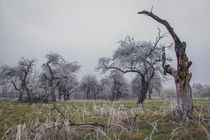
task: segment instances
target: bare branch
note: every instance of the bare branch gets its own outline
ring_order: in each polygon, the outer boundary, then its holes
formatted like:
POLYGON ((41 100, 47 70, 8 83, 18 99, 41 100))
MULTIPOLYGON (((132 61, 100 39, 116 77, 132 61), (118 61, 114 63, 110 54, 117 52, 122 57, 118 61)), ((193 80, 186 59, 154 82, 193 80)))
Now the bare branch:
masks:
POLYGON ((158 22, 162 24, 166 27, 173 39, 176 45, 177 44, 181 44, 181 42, 179 38, 173 30, 173 29, 167 21, 162 19, 155 15, 151 12, 149 12, 145 10, 137 13, 140 14, 144 14, 149 16, 158 22))

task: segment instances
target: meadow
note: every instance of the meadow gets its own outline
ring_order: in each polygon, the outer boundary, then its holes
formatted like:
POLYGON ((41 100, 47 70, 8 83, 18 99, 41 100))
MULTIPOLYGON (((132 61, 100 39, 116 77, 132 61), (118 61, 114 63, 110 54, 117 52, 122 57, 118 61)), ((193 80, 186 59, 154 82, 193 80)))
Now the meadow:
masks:
POLYGON ((49 139, 54 140, 59 139, 88 140, 92 139, 101 140, 154 140, 181 140, 185 139, 190 140, 210 140, 210 100, 207 98, 193 99, 194 107, 194 120, 184 120, 177 115, 175 111, 176 107, 176 99, 158 99, 146 100, 143 107, 135 107, 136 100, 107 101, 97 100, 98 101, 90 100, 83 100, 61 101, 57 102, 55 107, 53 104, 35 104, 21 103, 15 100, 7 99, 0 99, 0 135, 1 139, 11 139, 22 140, 31 139, 40 140, 49 139))

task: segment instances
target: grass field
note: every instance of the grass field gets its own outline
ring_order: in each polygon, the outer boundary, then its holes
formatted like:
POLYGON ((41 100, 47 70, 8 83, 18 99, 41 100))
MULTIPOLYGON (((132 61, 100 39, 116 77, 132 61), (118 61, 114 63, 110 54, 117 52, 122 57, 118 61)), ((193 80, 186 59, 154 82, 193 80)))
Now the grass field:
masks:
POLYGON ((194 112, 195 120, 183 120, 174 112, 176 105, 176 100, 172 99, 161 99, 145 100, 144 109, 135 107, 135 100, 119 101, 115 102, 101 101, 79 101, 57 102, 56 105, 57 109, 52 110, 54 104, 34 104, 30 105, 26 103, 20 103, 14 100, 1 99, 0 102, 0 136, 3 139, 46 139, 89 139, 97 139, 101 140, 105 139, 136 140, 152 139, 157 140, 167 140, 171 139, 176 140, 182 139, 191 140, 210 140, 210 100, 202 99, 198 99, 194 100, 194 112))

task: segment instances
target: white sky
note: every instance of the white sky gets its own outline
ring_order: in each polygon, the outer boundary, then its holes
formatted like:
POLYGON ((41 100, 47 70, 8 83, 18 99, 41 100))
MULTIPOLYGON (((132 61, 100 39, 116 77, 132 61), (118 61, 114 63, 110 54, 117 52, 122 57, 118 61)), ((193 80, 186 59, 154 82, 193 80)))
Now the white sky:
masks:
POLYGON ((187 52, 190 59, 193 63, 191 70, 193 74, 192 83, 198 82, 210 84, 210 61, 209 56, 210 48, 210 28, 209 30, 210 22, 210 0, 0 0, 0 64, 15 64, 21 56, 38 59, 40 64, 44 62, 44 56, 50 52, 56 52, 62 55, 67 61, 78 61, 82 66, 80 76, 94 72, 99 57, 107 56, 111 56, 113 51, 118 47, 117 42, 122 39, 127 35, 131 35, 138 40, 154 40, 157 34, 157 27, 161 27, 163 32, 164 30, 160 24, 143 15, 138 15, 137 12, 145 9, 149 11, 153 5, 153 12, 162 18, 168 20, 173 27, 180 39, 187 42, 187 52))

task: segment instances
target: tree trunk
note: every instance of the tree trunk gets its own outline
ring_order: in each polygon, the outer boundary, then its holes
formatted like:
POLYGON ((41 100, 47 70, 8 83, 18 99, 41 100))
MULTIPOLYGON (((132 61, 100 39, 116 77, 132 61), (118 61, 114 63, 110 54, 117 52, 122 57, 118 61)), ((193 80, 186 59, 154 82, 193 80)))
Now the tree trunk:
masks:
POLYGON ((25 86, 25 90, 27 94, 28 98, 28 102, 31 103, 32 103, 32 99, 30 91, 27 87, 28 86, 25 86))
POLYGON ((31 94, 27 92, 27 96, 29 104, 30 103, 32 103, 31 94))
POLYGON ((60 91, 59 93, 58 97, 59 95, 59 100, 61 100, 61 97, 62 95, 60 91))
POLYGON ((153 90, 152 88, 149 88, 149 99, 151 99, 151 95, 153 90))
POLYGON ((94 93, 94 100, 96 100, 96 93, 94 93))
POLYGON ((63 93, 64 95, 64 101, 68 100, 67 99, 67 93, 65 89, 63 93))
POLYGON ((192 94, 191 88, 189 84, 187 85, 184 86, 186 87, 180 87, 180 84, 175 82, 176 86, 177 102, 178 106, 177 107, 177 111, 180 115, 188 118, 192 118, 193 117, 192 115, 193 109, 192 94))
POLYGON ((64 93, 64 101, 68 100, 67 99, 67 95, 68 94, 64 93))
POLYGON ((51 91, 52 102, 56 102, 56 98, 55 91, 53 88, 51 91))
POLYGON ((156 21, 160 23, 166 27, 171 36, 174 41, 175 45, 175 51, 177 59, 177 69, 172 68, 170 65, 165 65, 166 61, 165 54, 165 49, 163 46, 163 63, 162 65, 164 69, 164 73, 166 74, 167 73, 173 76, 175 80, 176 89, 177 97, 177 103, 178 105, 177 110, 180 115, 181 116, 185 117, 192 118, 193 106, 192 97, 192 93, 190 85, 190 82, 192 74, 189 71, 189 67, 191 66, 192 62, 188 60, 188 58, 185 51, 186 49, 186 44, 185 42, 181 42, 179 38, 176 34, 173 29, 167 21, 162 19, 150 12, 143 10, 145 11, 138 12, 138 14, 144 14, 149 16, 156 21))
POLYGON ((111 100, 114 101, 118 99, 115 97, 117 97, 117 93, 116 92, 118 91, 114 90, 112 93, 112 97, 111 100))
POLYGON ((146 94, 148 90, 149 84, 148 82, 142 81, 142 88, 141 88, 139 96, 138 95, 137 105, 142 104, 143 106, 143 103, 146 97, 146 94))
POLYGON ((87 93, 87 101, 89 98, 89 94, 90 90, 88 90, 87 93))
POLYGON ((69 100, 70 98, 70 94, 66 94, 66 100, 69 100))
POLYGON ((19 101, 23 101, 23 92, 21 90, 19 93, 19 101))

